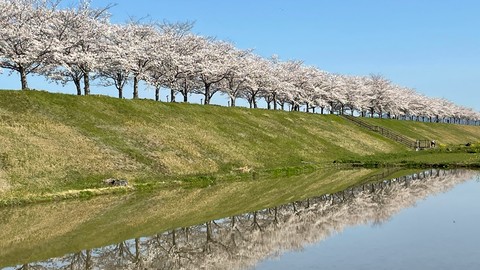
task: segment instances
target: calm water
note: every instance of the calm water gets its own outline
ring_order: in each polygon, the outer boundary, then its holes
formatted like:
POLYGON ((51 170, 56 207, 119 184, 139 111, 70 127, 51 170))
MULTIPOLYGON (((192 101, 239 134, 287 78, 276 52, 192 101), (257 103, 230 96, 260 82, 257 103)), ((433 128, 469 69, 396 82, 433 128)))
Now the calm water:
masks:
POLYGON ((301 251, 288 251, 277 258, 264 260, 257 265, 254 269, 437 269, 480 269, 480 184, 476 176, 455 186, 450 190, 438 193, 436 188, 432 188, 432 194, 425 194, 416 198, 415 189, 411 190, 412 198, 405 197, 395 202, 401 205, 405 203, 405 207, 392 216, 379 221, 371 220, 364 224, 349 227, 324 240, 304 247, 301 251), (409 199, 418 199, 416 203, 409 199))
POLYGON ((112 245, 84 250, 63 256, 3 269, 194 269, 480 269, 480 187, 478 172, 458 170, 452 171, 428 170, 411 175, 387 179, 383 181, 361 185, 333 194, 325 194, 305 200, 206 222, 201 224, 164 231, 157 234, 118 242, 112 245))

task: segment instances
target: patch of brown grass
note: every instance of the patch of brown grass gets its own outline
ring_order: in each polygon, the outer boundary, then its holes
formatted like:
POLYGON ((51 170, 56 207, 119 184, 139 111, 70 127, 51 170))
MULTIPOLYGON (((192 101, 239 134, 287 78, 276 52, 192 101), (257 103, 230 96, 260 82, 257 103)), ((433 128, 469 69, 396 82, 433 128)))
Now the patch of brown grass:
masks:
POLYGON ((113 174, 119 171, 128 172, 140 170, 142 165, 117 152, 99 146, 93 139, 85 137, 73 128, 62 124, 44 119, 39 119, 38 116, 23 115, 21 125, 18 121, 16 125, 3 125, 0 134, 0 148, 5 158, 3 177, 10 179, 14 178, 23 185, 42 188, 55 184, 53 181, 57 179, 67 179, 69 171, 87 171, 99 174, 113 174))

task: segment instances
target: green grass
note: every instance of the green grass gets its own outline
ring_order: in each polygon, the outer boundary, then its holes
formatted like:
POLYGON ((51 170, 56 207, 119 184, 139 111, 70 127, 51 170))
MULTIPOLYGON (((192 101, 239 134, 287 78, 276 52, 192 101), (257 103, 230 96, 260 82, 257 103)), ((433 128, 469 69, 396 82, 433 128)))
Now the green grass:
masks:
POLYGON ((397 166, 417 168, 426 167, 441 167, 445 168, 458 167, 465 167, 476 168, 480 167, 480 153, 470 153, 454 152, 450 153, 431 151, 424 151, 419 153, 405 154, 406 153, 394 154, 383 154, 366 157, 358 159, 350 159, 342 160, 342 162, 349 163, 355 163, 359 166, 369 166, 380 167, 397 166))
POLYGON ((479 126, 473 126, 441 123, 428 123, 413 121, 402 121, 390 119, 366 118, 361 119, 371 124, 388 128, 406 136, 414 140, 419 139, 436 140, 437 144, 441 146, 465 144, 469 142, 472 143, 480 143, 479 134, 479 126))
MULTIPOLYGON (((415 162, 416 158, 426 157, 379 135, 365 130, 338 116, 290 112, 177 103, 165 103, 148 100, 124 100, 102 96, 77 96, 36 91, 12 91, 2 90, 0 94, 0 198, 25 198, 33 194, 52 194, 74 190, 102 188, 102 179, 113 177, 126 179, 133 185, 142 185, 185 181, 200 186, 209 185, 209 177, 234 175, 246 171, 260 172, 309 165, 322 167, 338 161, 357 161, 374 164, 388 160, 392 162, 415 162)), ((480 127, 466 127, 454 125, 429 124, 371 119, 409 136, 420 134, 441 134, 441 138, 434 137, 442 144, 456 144, 469 141, 480 142, 480 127)), ((442 153, 454 159, 471 157, 463 153, 458 156, 442 153)))

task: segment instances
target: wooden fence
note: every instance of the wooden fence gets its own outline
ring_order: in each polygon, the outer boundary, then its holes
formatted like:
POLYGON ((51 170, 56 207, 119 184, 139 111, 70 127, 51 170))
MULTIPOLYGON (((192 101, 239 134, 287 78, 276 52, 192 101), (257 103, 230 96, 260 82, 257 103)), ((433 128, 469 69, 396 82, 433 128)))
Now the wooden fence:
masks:
POLYGON ((380 134, 383 136, 393 140, 402 144, 408 147, 416 149, 423 149, 432 147, 432 140, 413 140, 405 136, 384 127, 372 125, 356 117, 348 115, 341 115, 346 119, 362 127, 372 131, 380 134))

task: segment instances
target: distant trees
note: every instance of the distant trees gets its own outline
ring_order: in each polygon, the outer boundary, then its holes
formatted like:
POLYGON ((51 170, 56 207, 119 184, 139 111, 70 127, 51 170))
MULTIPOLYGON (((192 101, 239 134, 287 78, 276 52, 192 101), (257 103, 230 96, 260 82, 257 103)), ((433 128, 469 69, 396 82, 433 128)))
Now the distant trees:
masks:
POLYGON ((250 50, 240 50, 230 43, 190 33, 191 23, 168 24, 129 22, 125 24, 112 24, 109 20, 108 7, 97 9, 91 8, 88 1, 81 1, 75 7, 60 9, 57 1, 39 0, 0 0, 0 69, 20 73, 21 89, 28 89, 27 75, 32 74, 42 75, 51 80, 64 84, 73 82, 78 95, 89 93, 92 79, 105 86, 115 86, 119 98, 123 98, 126 84, 133 83, 132 98, 139 98, 139 86, 140 80, 155 89, 155 100, 160 100, 160 89, 170 89, 170 100, 175 103, 178 92, 182 95, 184 103, 192 93, 201 94, 206 105, 217 92, 228 97, 230 106, 236 106, 238 98, 246 100, 252 108, 257 108, 260 100, 265 101, 268 109, 344 114, 437 122, 480 124, 480 114, 474 110, 456 105, 447 100, 427 97, 411 89, 396 85, 386 78, 377 74, 366 76, 350 76, 330 73, 296 60, 281 61, 277 56, 267 59, 256 55, 250 50))

